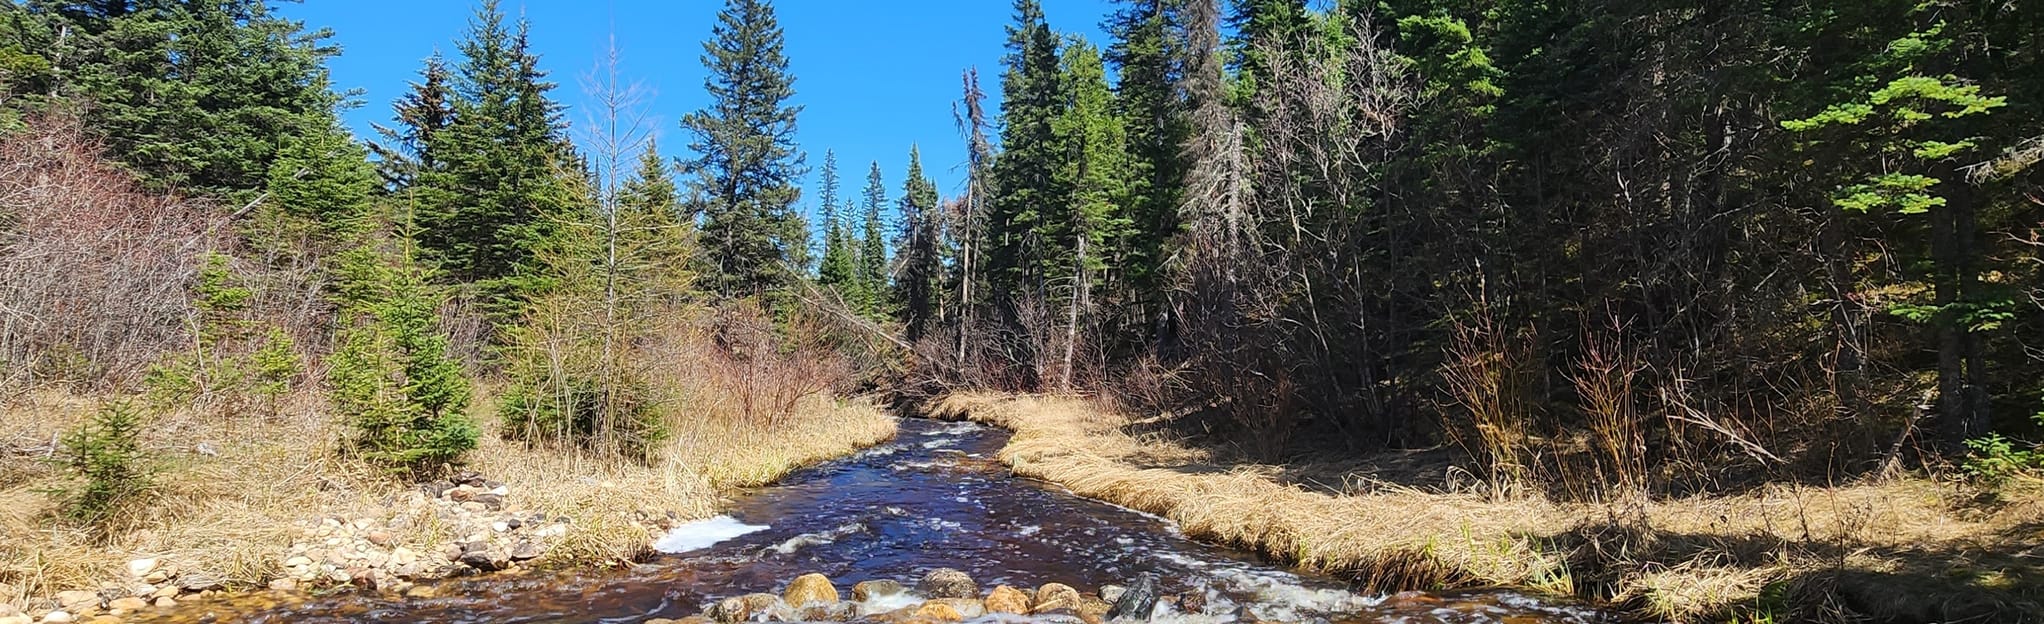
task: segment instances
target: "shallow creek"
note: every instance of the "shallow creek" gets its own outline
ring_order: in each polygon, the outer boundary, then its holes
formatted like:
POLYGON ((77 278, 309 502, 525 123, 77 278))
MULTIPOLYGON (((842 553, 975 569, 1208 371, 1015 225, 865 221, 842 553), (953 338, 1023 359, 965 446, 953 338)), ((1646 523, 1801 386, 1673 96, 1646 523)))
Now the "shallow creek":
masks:
MULTIPOLYGON (((348 594, 292 602, 234 601, 178 610, 182 620, 226 622, 540 622, 625 623, 698 615, 716 599, 756 592, 778 593, 793 577, 812 572, 826 574, 844 591, 858 581, 889 578, 911 586, 929 570, 945 566, 965 571, 985 590, 1001 583, 1029 590, 1052 581, 1095 593, 1102 584, 1126 584, 1141 573, 1154 574, 1159 595, 1197 595, 1194 613, 1160 603, 1152 621, 1197 623, 1233 621, 1552 624, 1601 623, 1606 619, 1593 610, 1542 602, 1511 592, 1485 592, 1396 599, 1355 591, 1340 580, 1288 572, 1249 554, 1190 541, 1162 518, 1075 496, 1054 485, 1014 478, 994 457, 1008 434, 977 425, 905 419, 895 440, 850 457, 796 473, 780 485, 755 491, 736 501, 727 515, 677 527, 658 544, 669 554, 628 570, 488 577, 446 583, 436 598, 393 598, 348 594)), ((862 611, 881 612, 911 603, 862 605, 862 611)), ((982 621, 1027 621, 1027 617, 992 615, 982 621)))

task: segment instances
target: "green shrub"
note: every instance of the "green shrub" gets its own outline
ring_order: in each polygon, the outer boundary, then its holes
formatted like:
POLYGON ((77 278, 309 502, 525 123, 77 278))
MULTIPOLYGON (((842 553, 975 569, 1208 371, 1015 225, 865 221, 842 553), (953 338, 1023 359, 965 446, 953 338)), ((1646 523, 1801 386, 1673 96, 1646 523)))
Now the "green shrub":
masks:
POLYGON ((466 414, 472 390, 458 362, 447 354, 448 338, 438 330, 438 310, 444 296, 428 282, 428 273, 406 254, 382 252, 369 245, 349 255, 342 273, 343 313, 350 325, 339 334, 339 346, 331 358, 328 378, 336 411, 349 427, 349 447, 364 458, 397 472, 424 473, 455 462, 476 444, 478 430, 466 414))
MULTIPOLYGON (((2001 485, 2020 476, 2044 469, 2044 447, 2034 444, 2022 444, 1998 433, 1966 441, 1967 446, 1973 450, 1973 456, 1967 459, 1962 468, 1971 478, 1993 485, 2001 485)), ((2040 426, 2044 426, 2044 412, 2033 417, 2040 426)))
POLYGON ((150 456, 142 449, 139 440, 143 424, 140 412, 127 402, 105 404, 84 424, 63 436, 56 459, 74 477, 74 486, 54 491, 61 499, 63 515, 68 519, 96 526, 145 495, 150 488, 153 469, 150 456))
POLYGON ((259 324, 248 314, 254 293, 233 274, 228 256, 214 252, 208 254, 192 294, 195 340, 190 351, 173 354, 150 366, 143 380, 146 397, 153 407, 166 410, 199 403, 234 413, 256 406, 266 413, 275 413, 281 398, 289 392, 301 368, 294 341, 279 328, 272 327, 258 340, 250 340, 259 324))
POLYGON ((498 406, 498 414, 504 425, 504 435, 511 439, 565 446, 580 446, 643 459, 668 435, 659 413, 647 398, 652 392, 645 384, 622 380, 613 385, 615 396, 605 397, 602 385, 587 377, 540 375, 513 379, 498 406))

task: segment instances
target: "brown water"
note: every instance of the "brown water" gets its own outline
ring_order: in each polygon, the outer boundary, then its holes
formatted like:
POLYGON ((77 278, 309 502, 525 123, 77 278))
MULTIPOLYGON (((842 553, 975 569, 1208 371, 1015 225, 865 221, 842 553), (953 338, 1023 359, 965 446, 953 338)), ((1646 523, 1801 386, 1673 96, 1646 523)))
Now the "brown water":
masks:
POLYGON ((662 541, 677 552, 627 570, 500 576, 444 583, 438 598, 420 599, 351 594, 309 599, 261 596, 177 610, 176 620, 222 622, 532 622, 621 623, 696 615, 715 599, 755 592, 777 592, 800 573, 821 572, 843 588, 862 580, 891 579, 910 585, 930 569, 949 567, 968 572, 984 589, 1003 583, 1026 588, 1057 581, 1090 593, 1103 584, 1125 584, 1142 572, 1156 575, 1160 595, 1198 595, 1205 604, 1191 613, 1160 604, 1155 621, 1196 623, 1233 621, 1557 624, 1598 624, 1608 619, 1588 609, 1544 603, 1507 591, 1388 600, 1331 578, 1291 573, 1248 554, 1190 541, 1163 519, 1075 496, 1053 485, 1014 478, 993 458, 1008 434, 979 426, 904 419, 898 439, 849 458, 796 473, 782 485, 761 489, 737 501, 727 516, 679 527, 662 541))

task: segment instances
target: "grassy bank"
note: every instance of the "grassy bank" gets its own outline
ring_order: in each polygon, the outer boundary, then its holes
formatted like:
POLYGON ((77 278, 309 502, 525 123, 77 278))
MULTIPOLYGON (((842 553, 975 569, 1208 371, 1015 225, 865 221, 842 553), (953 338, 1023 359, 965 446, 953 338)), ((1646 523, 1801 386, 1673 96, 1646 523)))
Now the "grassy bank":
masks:
POLYGON ((2044 497, 2031 485, 1989 494, 1915 478, 1817 488, 1783 484, 1731 496, 1594 505, 1556 502, 1531 494, 1400 485, 1367 461, 1313 465, 1262 465, 1231 460, 1225 453, 1163 435, 1133 433, 1132 420, 1073 398, 961 394, 930 403, 924 409, 931 417, 972 420, 1011 429, 1016 434, 1000 456, 1017 474, 1059 483, 1082 495, 1169 517, 1196 538, 1244 547, 1313 570, 1351 577, 1381 590, 1509 586, 1594 600, 1649 618, 1689 622, 1758 621, 2043 621, 2044 497))
MULTIPOLYGON (((260 586, 280 573, 293 541, 304 539, 295 522, 332 517, 397 516, 414 486, 347 459, 336 447, 339 436, 313 397, 283 411, 304 416, 266 419, 224 419, 186 411, 152 417, 142 443, 158 459, 152 489, 110 521, 102 533, 52 519, 54 502, 46 490, 63 484, 60 472, 43 460, 53 439, 91 414, 98 401, 59 392, 40 392, 21 397, 0 408, 0 511, 0 604, 25 609, 61 591, 132 585, 124 566, 136 558, 159 558, 185 571, 219 579, 230 587, 260 586)), ((466 468, 507 484, 510 502, 522 510, 573 519, 540 563, 551 565, 602 565, 644 553, 655 531, 668 521, 709 516, 734 489, 764 484, 800 467, 892 438, 895 418, 868 403, 813 396, 799 402, 795 414, 772 425, 720 417, 716 409, 679 410, 667 425, 672 435, 649 464, 525 446, 496 436, 494 419, 484 419, 481 446, 470 454, 466 468)), ((425 522, 399 537, 403 543, 428 545, 455 539, 444 525, 425 522)), ((486 396, 476 413, 493 413, 486 396)))

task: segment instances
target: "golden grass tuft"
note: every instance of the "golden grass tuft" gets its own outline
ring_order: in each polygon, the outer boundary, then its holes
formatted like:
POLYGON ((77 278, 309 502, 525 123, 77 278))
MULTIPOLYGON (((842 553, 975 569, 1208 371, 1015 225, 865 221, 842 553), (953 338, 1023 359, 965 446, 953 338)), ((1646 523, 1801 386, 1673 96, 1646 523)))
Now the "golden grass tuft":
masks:
POLYGON ((1330 494, 1278 482, 1276 466, 1216 466, 1208 453, 1157 436, 1133 437, 1124 432, 1129 420, 1073 398, 958 393, 924 406, 930 417, 977 420, 1016 432, 1000 457, 1019 474, 1062 484, 1079 494, 1169 517, 1196 538, 1248 548, 1311 570, 1349 576, 1382 590, 1509 586, 1599 600, 1657 619, 1697 623, 1763 614, 1785 621, 1827 621, 1849 611, 1877 617, 1951 614, 1908 611, 1894 605, 1954 603, 1963 615, 2034 618, 2044 581, 2038 566, 2044 522, 2044 497, 2033 491, 2007 493, 1998 504, 1981 509, 1952 487, 1917 478, 1823 488, 1782 485, 1740 495, 1633 503, 1626 507, 1557 503, 1529 493, 1482 496, 1380 484, 1366 493, 1330 494), (1878 578, 1885 590, 1849 592, 1878 578))

